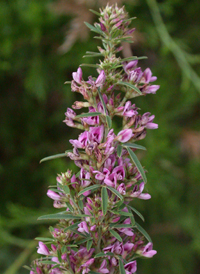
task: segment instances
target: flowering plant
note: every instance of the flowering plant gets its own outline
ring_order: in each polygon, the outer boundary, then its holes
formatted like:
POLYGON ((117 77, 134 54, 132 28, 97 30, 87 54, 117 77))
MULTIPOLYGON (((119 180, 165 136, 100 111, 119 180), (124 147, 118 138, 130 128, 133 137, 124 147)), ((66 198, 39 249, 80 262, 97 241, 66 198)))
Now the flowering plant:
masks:
POLYGON ((68 107, 64 122, 69 126, 84 130, 77 139, 70 140, 74 150, 46 158, 42 161, 67 156, 81 169, 78 173, 73 175, 70 170, 57 176, 57 185, 47 191, 47 195, 54 200, 54 208, 64 208, 64 211, 39 217, 40 221, 45 219, 58 220, 58 224, 54 227, 50 227, 51 238, 37 238, 39 242, 38 253, 45 256, 40 259, 35 260, 30 269, 30 274, 36 274, 111 273, 131 274, 136 272, 137 268, 136 258, 141 257, 149 258, 156 254, 149 235, 135 220, 136 215, 144 220, 143 216, 129 203, 136 198, 146 200, 151 198, 150 194, 143 192, 147 180, 144 170, 135 153, 137 149, 146 149, 136 142, 146 137, 146 129, 155 129, 159 126, 153 122, 154 116, 147 112, 142 115, 138 113, 138 108, 129 100, 136 97, 156 92, 160 86, 150 84, 156 80, 149 68, 143 70, 138 66, 138 60, 145 57, 120 58, 115 55, 122 50, 121 41, 130 42, 130 35, 135 29, 127 29, 133 18, 129 19, 127 13, 116 5, 111 6, 107 5, 100 13, 95 12, 99 17, 100 22, 93 25, 85 23, 92 31, 98 34, 97 38, 102 40, 103 47, 98 47, 99 53, 87 52, 88 57, 98 56, 103 58, 96 67, 98 74, 97 78, 90 76, 86 82, 83 78, 81 68, 72 74, 71 88, 73 92, 81 93, 85 100, 84 102, 76 101, 72 107, 74 109, 89 108, 88 112, 77 115, 74 110, 68 107), (112 120, 114 116, 122 117, 122 130, 116 134, 112 128, 112 120), (122 98, 120 92, 124 93, 122 98))

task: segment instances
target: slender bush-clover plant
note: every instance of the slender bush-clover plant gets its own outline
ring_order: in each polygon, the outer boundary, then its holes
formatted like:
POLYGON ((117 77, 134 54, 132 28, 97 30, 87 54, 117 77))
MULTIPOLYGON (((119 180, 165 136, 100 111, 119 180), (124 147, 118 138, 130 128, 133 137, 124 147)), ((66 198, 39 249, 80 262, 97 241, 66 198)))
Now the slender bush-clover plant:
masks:
POLYGON ((150 194, 143 192, 146 181, 145 172, 136 155, 135 151, 145 148, 136 142, 146 137, 146 129, 155 129, 159 126, 153 122, 154 116, 147 112, 142 115, 138 113, 138 108, 129 100, 138 97, 158 91, 159 85, 151 85, 156 79, 149 68, 142 71, 138 64, 138 60, 144 57, 132 57, 123 59, 116 54, 122 50, 121 41, 130 42, 130 34, 135 30, 128 28, 133 18, 129 18, 123 7, 119 8, 115 5, 111 6, 107 5, 100 13, 92 11, 99 16, 99 23, 92 25, 85 23, 91 30, 97 34, 97 38, 102 41, 102 47, 98 47, 99 52, 87 52, 87 56, 96 56, 103 57, 99 64, 94 66, 99 74, 97 78, 90 76, 86 82, 82 76, 82 71, 80 67, 72 75, 71 90, 83 94, 84 102, 76 101, 72 107, 74 109, 88 108, 88 112, 84 112, 78 116, 73 109, 68 108, 64 122, 69 126, 83 130, 77 139, 70 140, 74 150, 42 159, 47 160, 68 155, 81 170, 75 175, 70 170, 57 176, 57 186, 48 190, 47 195, 54 200, 54 208, 64 208, 61 212, 40 217, 39 220, 50 219, 59 221, 54 227, 50 227, 51 238, 37 238, 39 242, 38 253, 45 256, 34 261, 30 269, 30 274, 50 274, 97 273, 126 274, 135 273, 137 269, 136 258, 141 257, 149 258, 156 254, 149 235, 135 220, 136 215, 143 220, 143 216, 132 206, 134 199, 141 199, 146 200, 151 198, 150 194), (112 128, 112 120, 115 115, 122 118, 122 130, 116 134, 112 128))

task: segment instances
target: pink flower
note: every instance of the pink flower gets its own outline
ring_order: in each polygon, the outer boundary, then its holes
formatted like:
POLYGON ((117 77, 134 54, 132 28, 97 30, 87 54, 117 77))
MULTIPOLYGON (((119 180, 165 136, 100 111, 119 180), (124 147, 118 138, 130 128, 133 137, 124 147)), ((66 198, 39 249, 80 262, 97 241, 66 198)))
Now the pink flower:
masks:
POLYGON ((39 241, 38 245, 39 243, 39 246, 37 252, 38 253, 44 255, 50 255, 49 249, 48 248, 43 242, 39 241))
POLYGON ((75 82, 78 82, 76 83, 81 84, 82 78, 82 71, 80 67, 79 67, 77 71, 78 72, 74 72, 73 71, 72 76, 75 82))
POLYGON ((151 195, 147 193, 142 193, 142 192, 144 189, 144 185, 145 185, 143 181, 139 186, 139 189, 137 185, 135 185, 132 192, 130 196, 135 198, 144 199, 142 200, 147 200, 151 198, 151 195))
POLYGON ((47 192, 47 196, 56 201, 60 201, 61 198, 60 195, 55 192, 51 190, 48 190, 47 192))
POLYGON ((81 133, 78 138, 78 140, 76 140, 70 139, 69 141, 74 147, 79 148, 83 148, 83 150, 86 146, 88 141, 88 132, 86 131, 82 133, 81 133))
POLYGON ((104 130, 104 126, 102 125, 98 127, 90 127, 89 132, 89 138, 90 142, 92 141, 94 142, 101 143, 101 142, 103 138, 104 130))
POLYGON ((125 130, 120 131, 115 139, 116 140, 117 140, 122 143, 124 143, 130 140, 133 135, 132 130, 133 129, 123 129, 125 130))
POLYGON ((79 224, 78 225, 79 228, 78 229, 79 232, 84 233, 85 232, 89 234, 89 229, 88 231, 87 223, 84 221, 79 224))
POLYGON ((153 257, 157 252, 158 251, 151 249, 153 248, 153 244, 151 242, 149 243, 141 249, 138 251, 136 252, 143 256, 149 258, 153 257))
POLYGON ((97 88, 98 87, 99 87, 103 85, 105 81, 106 78, 104 70, 102 70, 99 75, 95 82, 97 88))
POLYGON ((129 264, 124 265, 124 266, 126 273, 127 274, 131 274, 136 272, 137 270, 137 262, 136 261, 132 261, 132 262, 127 263, 129 264))
POLYGON ((98 272, 104 274, 105 273, 109 273, 109 270, 105 267, 107 266, 107 262, 105 258, 101 264, 100 269, 99 267, 98 272))

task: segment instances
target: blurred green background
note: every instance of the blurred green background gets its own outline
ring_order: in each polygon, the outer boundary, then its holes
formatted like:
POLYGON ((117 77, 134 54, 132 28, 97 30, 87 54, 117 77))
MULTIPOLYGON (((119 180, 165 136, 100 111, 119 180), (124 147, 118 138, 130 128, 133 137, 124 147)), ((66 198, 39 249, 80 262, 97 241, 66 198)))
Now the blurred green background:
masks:
MULTIPOLYGON (((74 168, 73 163, 67 159, 59 159, 39 164, 40 159, 50 155, 61 153, 70 148, 69 139, 77 136, 79 131, 68 128, 63 122, 65 110, 79 97, 70 91, 70 86, 62 84, 67 80, 71 80, 71 75, 81 63, 96 63, 97 59, 81 59, 86 51, 95 51, 100 42, 92 38, 93 34, 87 31, 82 21, 94 22, 97 18, 88 11, 89 7, 97 10, 106 1, 76 0, 62 0, 58 1, 42 0, 1 0, 0 7, 0 78, 1 82, 0 105, 1 120, 0 135, 0 150, 1 154, 0 173, 1 179, 0 218, 0 274, 23 274, 29 272, 21 267, 37 257, 36 250, 37 241, 32 240, 37 236, 46 235, 48 224, 37 221, 38 216, 53 211, 52 201, 46 197, 47 186, 55 183, 55 178, 58 173, 74 168)), ((137 201, 135 205, 146 218, 144 226, 151 236, 158 254, 152 259, 138 261, 138 274, 177 274, 198 274, 200 267, 200 220, 199 216, 200 174, 200 78, 200 52, 200 2, 193 0, 168 0, 164 1, 146 0, 109 1, 124 4, 131 17, 138 17, 132 23, 137 29, 133 37, 135 43, 131 46, 132 54, 139 56, 148 56, 148 60, 142 60, 139 65, 144 69, 149 66, 158 78, 157 84, 162 85, 156 95, 150 95, 134 100, 143 113, 148 111, 156 115, 155 122, 159 124, 159 130, 148 131, 147 138, 140 143, 147 147, 147 152, 138 155, 143 165, 148 171, 147 175, 148 181, 147 188, 153 198, 149 201, 137 201)), ((85 79, 95 71, 84 66, 83 71, 85 79)), ((130 55, 130 49, 125 46, 124 55, 130 55)))

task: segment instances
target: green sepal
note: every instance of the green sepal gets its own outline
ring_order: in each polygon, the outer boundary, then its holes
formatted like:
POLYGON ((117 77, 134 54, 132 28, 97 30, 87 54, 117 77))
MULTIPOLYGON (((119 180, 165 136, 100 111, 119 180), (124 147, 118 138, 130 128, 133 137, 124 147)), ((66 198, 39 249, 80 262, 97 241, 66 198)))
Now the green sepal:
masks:
POLYGON ((119 241, 122 242, 123 241, 119 234, 115 231, 111 229, 109 230, 112 235, 119 241))
POLYGON ((136 155, 129 147, 126 147, 127 150, 130 156, 130 157, 134 163, 141 175, 145 183, 147 182, 147 179, 144 171, 143 168, 136 155))

